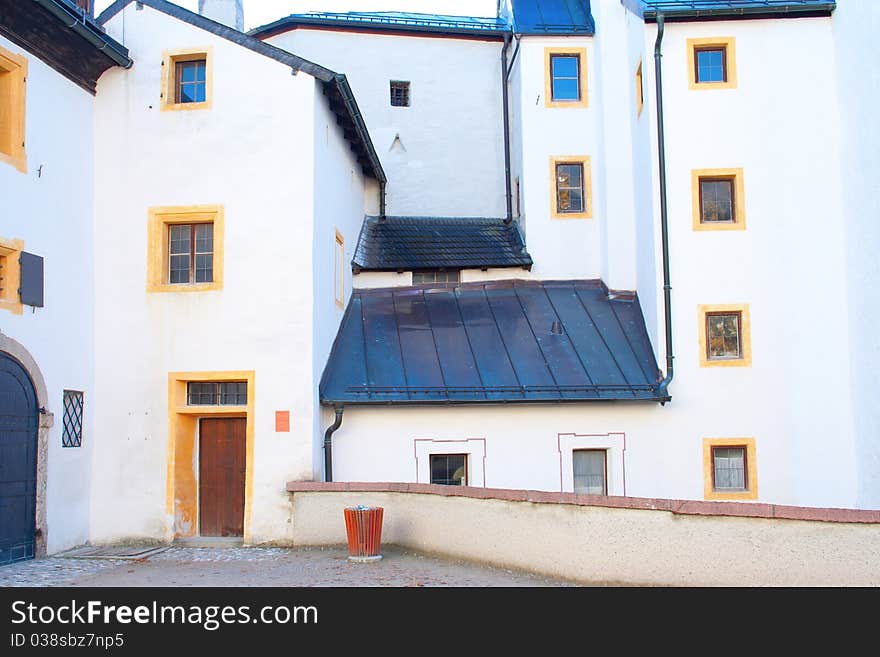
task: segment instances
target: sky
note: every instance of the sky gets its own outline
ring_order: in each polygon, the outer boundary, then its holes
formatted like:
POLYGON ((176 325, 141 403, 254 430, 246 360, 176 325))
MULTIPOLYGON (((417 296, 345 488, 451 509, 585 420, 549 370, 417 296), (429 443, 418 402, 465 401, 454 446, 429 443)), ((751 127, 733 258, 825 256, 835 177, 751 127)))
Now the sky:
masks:
MULTIPOLYGON (((300 13, 310 11, 409 11, 413 12, 479 16, 495 16, 496 0, 244 0, 244 9, 245 29, 250 29, 265 24, 292 13, 300 13)), ((197 11, 198 0, 171 0, 178 4, 193 11, 197 11)), ((113 0, 97 0, 95 4, 96 15, 109 5, 113 0)))

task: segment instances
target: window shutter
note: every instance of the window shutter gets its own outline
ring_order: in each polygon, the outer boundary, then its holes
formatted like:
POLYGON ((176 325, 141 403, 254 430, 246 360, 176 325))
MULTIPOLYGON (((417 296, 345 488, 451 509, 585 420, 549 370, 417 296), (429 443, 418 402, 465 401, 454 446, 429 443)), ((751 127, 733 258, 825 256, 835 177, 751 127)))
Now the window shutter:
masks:
POLYGON ((22 304, 31 306, 44 307, 44 261, 43 257, 28 253, 22 252, 19 259, 20 267, 20 284, 19 293, 22 304))

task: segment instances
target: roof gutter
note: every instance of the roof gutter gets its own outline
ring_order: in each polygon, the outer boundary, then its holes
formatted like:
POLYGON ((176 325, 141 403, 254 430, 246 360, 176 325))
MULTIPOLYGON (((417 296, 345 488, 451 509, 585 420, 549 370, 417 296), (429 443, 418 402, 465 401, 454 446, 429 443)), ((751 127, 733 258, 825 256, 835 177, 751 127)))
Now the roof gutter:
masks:
MULTIPOLYGON (((352 90, 344 74, 338 73, 334 76, 335 84, 345 105, 351 116, 356 130, 365 148, 366 153, 375 177, 382 187, 383 195, 381 202, 384 207, 384 186, 387 181, 383 168, 370 138, 369 133, 356 101, 352 90)), ((384 217, 384 208, 382 213, 384 217)))
POLYGON ((664 20, 673 21, 700 20, 715 20, 745 18, 787 17, 791 18, 823 16, 829 16, 836 8, 836 1, 829 1, 807 5, 802 3, 780 2, 774 4, 767 2, 752 6, 732 7, 680 8, 658 9, 645 9, 643 17, 646 22, 659 22, 662 15, 664 20))
POLYGON ((665 29, 665 17, 663 12, 659 12, 657 16, 658 29, 654 52, 655 64, 655 74, 659 168, 659 181, 663 276, 665 332, 666 348, 666 376, 657 386, 657 395, 663 404, 672 399, 667 390, 674 377, 674 360, 672 334, 670 267, 668 229, 667 192, 665 142, 662 83, 662 43, 665 29))
POLYGON ((128 50, 107 35, 91 21, 86 19, 86 14, 58 0, 32 0, 62 21, 67 27, 93 45, 117 65, 127 69, 133 65, 133 61, 128 55, 128 50))

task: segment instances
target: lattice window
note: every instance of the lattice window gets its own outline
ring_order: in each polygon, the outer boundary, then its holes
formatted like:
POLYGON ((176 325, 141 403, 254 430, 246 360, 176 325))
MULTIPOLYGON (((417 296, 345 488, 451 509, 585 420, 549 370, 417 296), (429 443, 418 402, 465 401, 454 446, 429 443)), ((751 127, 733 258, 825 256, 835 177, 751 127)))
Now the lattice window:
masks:
POLYGON ((410 106, 410 83, 406 81, 390 81, 390 98, 391 106, 402 107, 406 107, 410 106))
POLYGON ((187 404, 196 406, 211 405, 222 405, 227 406, 247 404, 247 382, 190 382, 187 386, 187 404))
POLYGON ((84 401, 84 397, 82 392, 65 390, 63 393, 63 425, 62 446, 66 448, 81 447, 82 442, 83 409, 84 401))

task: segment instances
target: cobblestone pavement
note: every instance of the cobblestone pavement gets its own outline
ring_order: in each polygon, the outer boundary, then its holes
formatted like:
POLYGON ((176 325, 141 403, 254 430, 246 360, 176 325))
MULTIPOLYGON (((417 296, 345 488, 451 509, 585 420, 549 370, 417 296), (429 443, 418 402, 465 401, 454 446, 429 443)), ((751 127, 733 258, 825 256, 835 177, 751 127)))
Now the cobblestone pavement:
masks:
POLYGON ((204 548, 174 547, 140 560, 74 559, 57 556, 0 567, 0 587, 29 586, 92 586, 97 587, 186 586, 396 587, 443 586, 477 587, 547 587, 572 586, 576 584, 519 571, 428 556, 392 546, 382 547, 382 561, 362 564, 349 562, 345 547, 288 548, 204 548))

